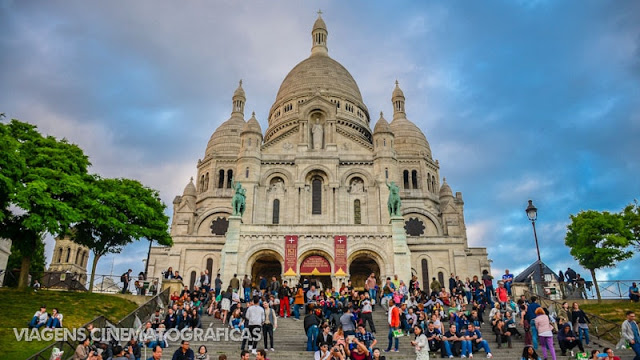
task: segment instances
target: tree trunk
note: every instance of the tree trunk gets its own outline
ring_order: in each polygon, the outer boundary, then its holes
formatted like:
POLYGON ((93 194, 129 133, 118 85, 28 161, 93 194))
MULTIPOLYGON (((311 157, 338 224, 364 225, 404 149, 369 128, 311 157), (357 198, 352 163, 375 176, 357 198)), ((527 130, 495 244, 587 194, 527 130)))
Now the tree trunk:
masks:
POLYGON ((20 274, 18 282, 18 288, 21 289, 26 289, 29 285, 29 274, 31 262, 31 258, 27 256, 23 256, 22 258, 20 274))
POLYGON ((590 269, 590 270, 596 291, 598 300, 598 303, 601 303, 601 296, 595 273, 595 269, 590 269))
POLYGON ((94 282, 95 276, 95 272, 97 265, 98 262, 101 255, 99 255, 94 252, 94 258, 92 264, 92 269, 90 278, 89 291, 89 292, 93 292, 94 282))

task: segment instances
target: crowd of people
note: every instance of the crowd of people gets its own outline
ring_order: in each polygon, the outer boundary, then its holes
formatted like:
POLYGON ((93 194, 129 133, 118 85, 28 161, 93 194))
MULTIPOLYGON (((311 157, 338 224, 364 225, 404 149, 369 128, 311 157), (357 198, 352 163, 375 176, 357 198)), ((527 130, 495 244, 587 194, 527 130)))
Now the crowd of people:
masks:
MULTIPOLYGON (((249 332, 240 345, 243 359, 262 359, 275 350, 274 331, 282 319, 302 320, 301 327, 306 335, 306 349, 318 360, 385 359, 384 352, 399 352, 399 338, 412 337, 410 342, 417 359, 426 359, 437 354, 444 358, 471 358, 481 352, 488 358, 493 357, 488 339, 493 336, 498 348, 513 346, 512 338, 522 338, 525 344, 521 358, 539 360, 538 350, 543 358, 556 360, 555 345, 559 346, 562 355, 574 355, 574 348, 582 352, 590 346, 589 329, 590 319, 575 301, 571 306, 565 301, 559 309, 545 309, 538 304, 536 297, 513 299, 511 291, 513 277, 507 269, 501 280, 494 284, 494 278, 486 271, 480 276, 461 279, 452 273, 446 285, 434 278, 423 288, 415 275, 406 283, 396 275, 380 281, 373 272, 364 282, 363 288, 356 289, 349 280, 338 288, 329 287, 313 277, 302 279, 296 286, 290 287, 287 281, 280 282, 276 276, 260 277, 254 281, 246 275, 241 279, 234 275, 225 289, 219 274, 212 281, 204 270, 192 288, 185 286, 182 291, 171 294, 168 308, 156 310, 142 327, 148 335, 139 343, 134 339, 123 346, 119 344, 80 344, 76 352, 77 359, 140 359, 142 348, 146 347, 152 354, 152 359, 158 359, 168 346, 165 334, 167 329, 189 330, 202 327, 202 319, 206 316, 232 329, 249 332), (384 312, 388 327, 378 330, 373 320, 374 312, 384 312), (387 337, 377 336, 382 331, 387 337)), ((44 305, 30 320, 29 327, 62 327, 62 316, 55 308, 49 316, 44 305)), ((182 341, 179 348, 173 351, 173 360, 210 359, 206 346, 200 346, 197 351, 190 349, 188 341, 182 341)), ((640 337, 634 314, 629 313, 623 327, 623 335, 636 353, 640 354, 640 337)), ((168 269, 164 278, 179 278, 179 272, 168 269)), ((600 356, 609 355, 605 350, 600 356)))

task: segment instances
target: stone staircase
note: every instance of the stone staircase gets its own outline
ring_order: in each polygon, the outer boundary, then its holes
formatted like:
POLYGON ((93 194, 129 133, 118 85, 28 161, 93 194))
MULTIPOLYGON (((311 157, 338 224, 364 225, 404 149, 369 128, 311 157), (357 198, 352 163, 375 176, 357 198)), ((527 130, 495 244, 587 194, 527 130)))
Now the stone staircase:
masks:
MULTIPOLYGON (((274 352, 268 351, 267 357, 272 360, 277 359, 285 359, 292 360, 313 359, 313 353, 305 351, 306 347, 306 337, 301 314, 301 320, 297 321, 292 318, 278 318, 278 327, 274 332, 274 352)), ((495 337, 491 331, 490 324, 487 323, 480 328, 484 339, 488 341, 493 354, 493 358, 497 360, 519 360, 525 343, 522 339, 513 338, 513 346, 510 350, 504 343, 502 348, 498 349, 495 337)), ((220 354, 226 354, 229 359, 239 359, 241 342, 235 341, 217 341, 204 343, 196 341, 190 341, 190 347, 196 352, 200 345, 206 345, 211 360, 216 360, 220 354)), ((375 346, 384 350, 388 345, 387 332, 388 334, 387 316, 383 310, 376 307, 373 317, 377 332, 376 337, 379 343, 375 346)), ((383 353, 388 360, 402 360, 415 359, 415 354, 410 344, 414 337, 412 335, 400 338, 399 352, 383 353)), ((223 329, 221 320, 205 315, 202 319, 202 328, 206 330, 210 326, 216 329, 223 329)), ((180 347, 179 342, 170 342, 169 347, 164 349, 162 359, 171 359, 174 352, 180 347)), ((615 350, 616 355, 623 359, 634 359, 633 351, 628 350, 615 350)), ((606 345, 596 344, 592 338, 591 348, 584 348, 589 352, 593 349, 602 349, 606 345)), ((486 359, 486 354, 482 350, 474 354, 474 359, 486 359)), ((561 352, 556 341, 556 349, 557 359, 565 360, 570 358, 560 356, 561 352)), ((143 350, 143 359, 150 358, 151 354, 148 349, 146 357, 143 350)), ((439 350, 436 355, 432 351, 431 358, 440 358, 439 350)), ((264 343, 261 339, 257 348, 262 350, 264 343)), ((542 357, 541 349, 537 349, 538 354, 542 357)), ((251 359, 256 358, 252 354, 251 359)), ((523 335, 523 330, 519 329, 523 335)), ((576 347, 574 351, 579 351, 576 347)))

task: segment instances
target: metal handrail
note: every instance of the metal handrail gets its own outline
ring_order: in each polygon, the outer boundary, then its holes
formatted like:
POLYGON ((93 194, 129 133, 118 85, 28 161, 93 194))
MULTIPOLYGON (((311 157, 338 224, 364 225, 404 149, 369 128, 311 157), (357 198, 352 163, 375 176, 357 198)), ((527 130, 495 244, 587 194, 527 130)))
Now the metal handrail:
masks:
MULTIPOLYGON (((168 305, 170 297, 170 289, 168 288, 153 297, 113 325, 118 328, 130 328, 139 327, 143 321, 147 319, 154 313, 156 308, 164 308, 168 305)), ((30 357, 26 360, 49 360, 53 348, 57 347, 65 352, 65 354, 73 354, 79 342, 66 340, 66 341, 54 342, 30 357)), ((96 328, 103 328, 108 324, 113 324, 107 318, 101 315, 97 317, 93 320, 83 325, 85 328, 91 324, 96 328)), ((67 360, 72 358, 65 355, 63 355, 67 360)))
MULTIPOLYGON (((54 342, 30 357, 26 360, 49 360, 54 347, 56 347, 61 350, 66 354, 70 354, 73 355, 77 347, 78 343, 74 341, 65 340, 65 341, 54 342)), ((85 328, 92 324, 96 328, 100 328, 105 327, 106 324, 110 323, 106 317, 100 315, 89 322, 81 326, 85 328)))
MULTIPOLYGON (((612 347, 619 342, 621 335, 621 324, 610 321, 592 313, 585 312, 590 321, 588 325, 590 334, 601 340, 609 342, 608 346, 612 347)), ((540 305, 544 308, 547 308, 551 312, 561 308, 562 302, 550 299, 546 297, 535 294, 529 291, 525 290, 525 295, 529 298, 532 296, 536 296, 540 305)))

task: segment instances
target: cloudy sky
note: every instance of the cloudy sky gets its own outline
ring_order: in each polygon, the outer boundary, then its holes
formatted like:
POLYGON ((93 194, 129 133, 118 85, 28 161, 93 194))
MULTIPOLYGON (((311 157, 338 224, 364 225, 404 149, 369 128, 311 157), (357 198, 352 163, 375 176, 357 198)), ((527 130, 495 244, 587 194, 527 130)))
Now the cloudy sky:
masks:
MULTIPOLYGON (((563 242, 569 215, 585 209, 618 211, 640 195, 640 149, 640 1, 552 1, 536 0, 471 2, 269 1, 0 1, 0 110, 10 117, 37 124, 42 132, 79 144, 92 159, 92 171, 108 177, 131 177, 159 190, 168 206, 195 173, 197 160, 202 157, 210 135, 230 114, 232 93, 241 78, 247 95, 246 114, 254 110, 264 130, 268 112, 281 82, 292 67, 310 54, 312 24, 320 7, 329 30, 329 54, 348 68, 358 83, 371 114, 392 113, 390 98, 396 78, 405 92, 408 117, 423 130, 450 186, 463 193, 470 246, 487 246, 496 276, 508 268, 517 273, 536 259, 532 229, 524 210, 530 198, 539 209, 537 227, 543 261, 556 270, 576 265, 563 242)), ((141 272, 148 243, 142 242, 128 246, 121 255, 102 258, 97 273, 122 273, 128 267, 141 272)), ((639 256, 601 273, 599 278, 640 278, 639 256)), ((51 259, 52 241, 47 240, 47 255, 51 259)))

